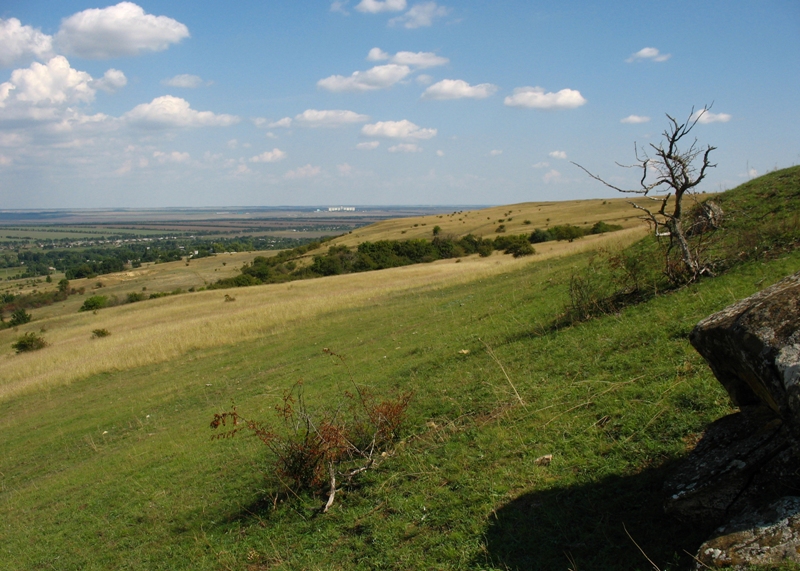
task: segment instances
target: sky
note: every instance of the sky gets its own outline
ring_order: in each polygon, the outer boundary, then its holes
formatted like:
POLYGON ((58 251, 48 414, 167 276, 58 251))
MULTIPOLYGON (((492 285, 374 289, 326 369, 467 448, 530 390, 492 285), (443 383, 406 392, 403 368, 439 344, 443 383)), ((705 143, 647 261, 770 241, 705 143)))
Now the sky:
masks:
POLYGON ((481 205, 615 196, 615 192, 588 177, 573 161, 617 185, 636 188, 639 173, 619 166, 635 163, 635 149, 660 142, 669 114, 682 121, 709 105, 692 132, 700 145, 714 145, 713 168, 699 190, 716 191, 732 188, 754 176, 800 163, 800 4, 795 0, 622 1, 452 0, 239 0, 235 2, 155 0, 104 4, 93 0, 3 0, 0 4, 0 209, 155 207, 375 205, 481 205))

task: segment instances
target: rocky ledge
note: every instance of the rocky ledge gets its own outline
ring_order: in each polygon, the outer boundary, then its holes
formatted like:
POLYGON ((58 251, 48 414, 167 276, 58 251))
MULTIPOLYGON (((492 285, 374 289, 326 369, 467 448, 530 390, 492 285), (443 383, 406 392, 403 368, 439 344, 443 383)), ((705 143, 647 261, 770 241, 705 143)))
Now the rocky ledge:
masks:
POLYGON ((684 462, 665 484, 665 510, 688 524, 718 528, 697 553, 698 569, 732 566, 740 568, 800 559, 800 422, 800 277, 798 273, 701 321, 690 334, 690 342, 705 359, 740 411, 714 422, 684 462))

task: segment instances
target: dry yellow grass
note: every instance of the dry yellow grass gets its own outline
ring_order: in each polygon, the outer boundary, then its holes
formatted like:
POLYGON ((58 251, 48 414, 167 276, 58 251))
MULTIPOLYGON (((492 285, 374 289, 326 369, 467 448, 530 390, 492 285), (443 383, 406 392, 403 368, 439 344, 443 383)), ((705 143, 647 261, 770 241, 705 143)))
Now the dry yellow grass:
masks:
MULTIPOLYGON (((0 331, 0 347, 5 348, 0 358, 0 399, 7 399, 24 392, 66 383, 98 373, 124 370, 177 358, 191 350, 212 348, 249 340, 278 332, 299 320, 318 319, 328 312, 374 302, 382 297, 402 292, 429 290, 480 279, 550 258, 604 245, 611 247, 632 241, 642 235, 644 229, 640 227, 606 235, 592 236, 572 243, 562 242, 545 245, 536 256, 517 259, 497 253, 488 258, 470 257, 459 262, 448 260, 380 271, 229 290, 214 290, 168 297, 103 309, 94 314, 89 312, 77 313, 77 306, 83 298, 76 296, 66 305, 53 306, 50 314, 18 329, 0 331), (17 354, 9 346, 21 334, 42 329, 49 346, 38 352, 17 354), (99 339, 91 339, 94 329, 107 329, 112 335, 99 339), (232 303, 224 300, 226 293, 236 298, 232 303)), ((162 264, 141 275, 156 283, 156 269, 163 271, 167 282, 174 283, 176 273, 187 266, 162 264)), ((102 277, 109 291, 135 277, 123 273, 102 277)))
POLYGON ((619 224, 626 228, 641 226, 641 221, 625 198, 607 199, 581 200, 557 202, 532 202, 438 215, 388 220, 373 224, 336 239, 332 243, 354 246, 364 241, 391 239, 431 238, 434 226, 440 226, 442 235, 462 236, 470 234, 487 238, 493 238, 499 225, 504 223, 507 235, 530 233, 533 229, 563 224, 592 225, 601 220, 610 224, 619 224))

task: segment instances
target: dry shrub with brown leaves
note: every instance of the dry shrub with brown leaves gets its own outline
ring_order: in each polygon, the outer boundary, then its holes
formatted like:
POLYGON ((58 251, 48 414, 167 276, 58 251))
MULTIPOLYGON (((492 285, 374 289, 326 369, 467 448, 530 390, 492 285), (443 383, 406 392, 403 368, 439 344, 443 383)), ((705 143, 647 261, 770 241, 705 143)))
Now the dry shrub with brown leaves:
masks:
MULTIPOLYGON (((214 414, 210 428, 231 427, 225 432, 215 435, 215 439, 230 438, 242 431, 249 431, 268 447, 275 476, 294 493, 306 491, 316 494, 327 490, 329 500, 322 511, 326 511, 332 504, 337 487, 336 480, 338 475, 347 485, 357 475, 375 466, 398 439, 412 395, 406 391, 393 398, 382 398, 354 382, 351 373, 350 380, 356 392, 344 392, 344 400, 337 408, 312 411, 306 403, 302 381, 298 381, 284 393, 281 404, 275 407, 278 419, 277 423, 251 420, 240 415, 235 406, 228 411, 214 414)), ((325 353, 339 359, 346 366, 344 357, 324 348, 325 353)))

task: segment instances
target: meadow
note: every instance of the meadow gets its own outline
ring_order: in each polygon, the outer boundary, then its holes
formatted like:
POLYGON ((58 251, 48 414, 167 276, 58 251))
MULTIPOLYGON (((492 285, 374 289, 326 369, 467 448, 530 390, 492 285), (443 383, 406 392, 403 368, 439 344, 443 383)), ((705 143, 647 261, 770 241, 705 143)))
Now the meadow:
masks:
MULTIPOLYGON (((429 236, 434 223, 452 233, 505 219, 511 233, 549 224, 608 222, 626 225, 627 230, 578 240, 537 245, 537 255, 519 259, 499 254, 281 284, 189 293, 80 313, 81 295, 33 312, 32 323, 0 332, 0 567, 15 569, 516 569, 652 569, 642 550, 662 569, 685 569, 708 530, 691 529, 662 515, 661 483, 668 471, 691 449, 708 423, 732 410, 726 394, 686 338, 701 318, 800 269, 800 252, 791 247, 744 257, 713 279, 705 279, 582 323, 556 325, 570 302, 570 280, 640 240, 646 232, 620 204, 616 217, 592 213, 613 205, 593 205, 511 206, 494 210, 384 222, 352 232, 339 240, 429 236), (338 407, 354 382, 381 395, 413 390, 404 436, 374 469, 341 490, 328 514, 318 513, 324 497, 307 493, 291 494, 274 479, 263 444, 243 434, 229 440, 211 440, 210 418, 234 404, 250 418, 272 418, 284 392, 301 378, 310 408, 338 407), (50 345, 35 353, 15 355, 9 344, 25 331, 41 334, 50 345), (96 340, 91 332, 102 327, 112 334, 96 340), (326 347, 344 356, 344 364, 322 351, 326 347)), ((158 265, 71 284, 111 294, 193 287, 232 273, 254 254, 239 254, 158 265)), ((797 167, 750 183, 760 202, 782 184, 798 195, 800 171, 797 167)), ((796 241, 796 205, 776 196, 777 213, 796 241)), ((745 204, 731 224, 755 232, 745 204)), ((757 238, 737 230, 746 239, 734 243, 760 246, 757 238)))

